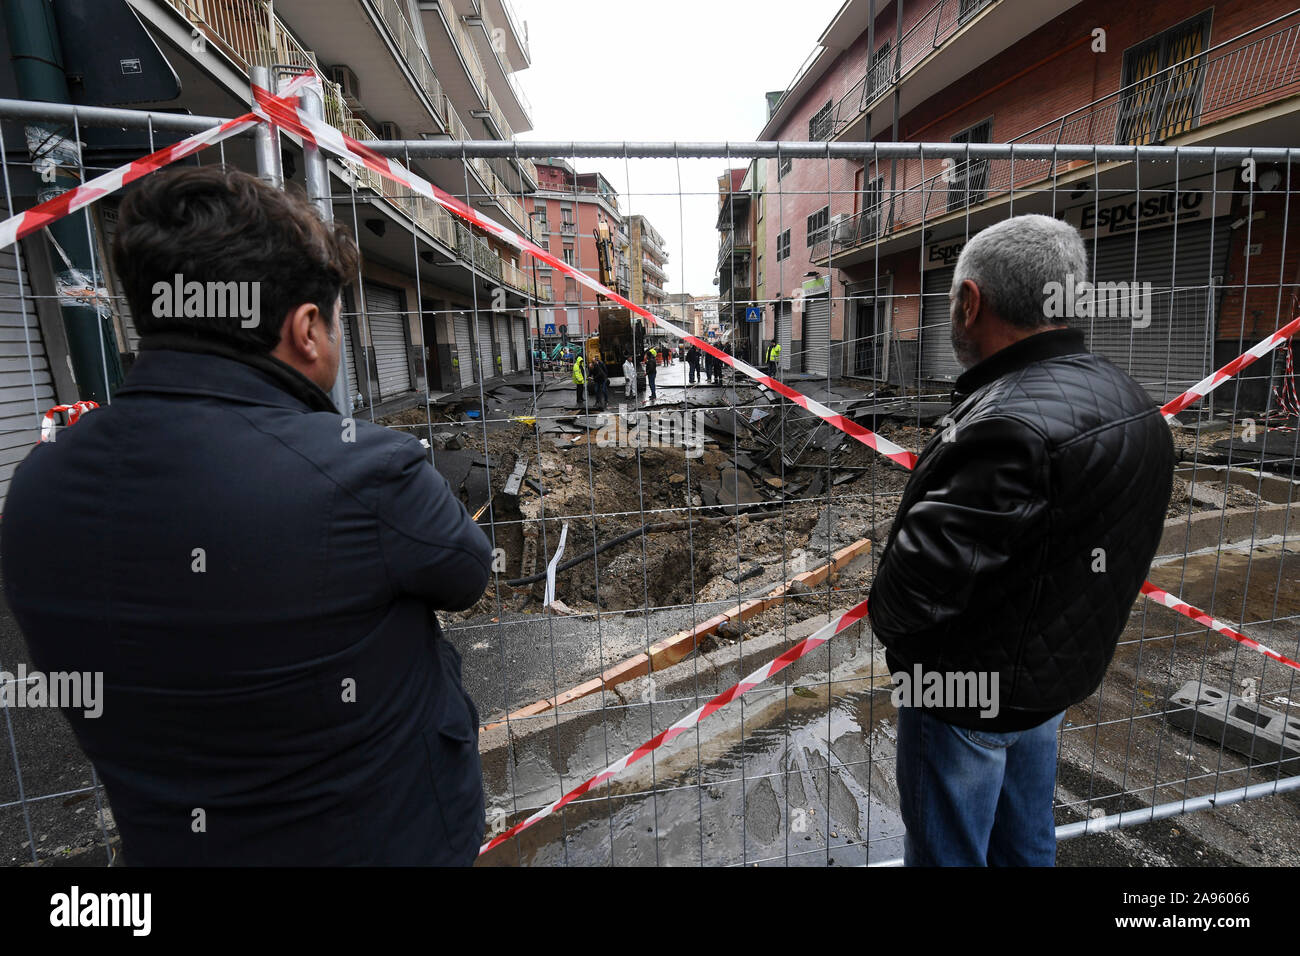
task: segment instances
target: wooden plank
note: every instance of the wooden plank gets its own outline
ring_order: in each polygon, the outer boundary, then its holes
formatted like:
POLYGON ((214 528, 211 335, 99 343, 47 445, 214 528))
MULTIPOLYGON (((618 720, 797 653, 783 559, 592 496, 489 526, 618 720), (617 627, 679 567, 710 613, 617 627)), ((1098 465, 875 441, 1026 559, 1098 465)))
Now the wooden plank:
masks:
POLYGON ((648 651, 639 653, 606 669, 599 677, 590 679, 551 698, 536 701, 511 713, 504 719, 482 727, 480 731, 487 731, 513 721, 534 717, 587 696, 666 668, 682 660, 695 650, 704 637, 714 634, 723 623, 747 620, 781 603, 793 583, 798 582, 810 588, 820 584, 832 573, 871 549, 871 540, 863 538, 837 551, 829 561, 815 569, 803 573, 776 587, 764 597, 751 599, 722 612, 690 629, 679 632, 651 646, 648 651))

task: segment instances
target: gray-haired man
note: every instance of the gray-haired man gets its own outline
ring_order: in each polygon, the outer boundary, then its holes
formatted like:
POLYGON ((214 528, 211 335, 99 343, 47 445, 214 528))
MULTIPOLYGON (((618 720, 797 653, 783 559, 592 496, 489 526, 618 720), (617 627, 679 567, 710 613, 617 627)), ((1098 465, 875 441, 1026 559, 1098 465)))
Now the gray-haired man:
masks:
POLYGON ((898 775, 907 865, 1052 865, 1055 854, 1053 800, 1058 728, 1064 709, 1092 694, 1101 680, 1159 541, 1171 486, 1173 455, 1170 433, 1146 391, 1111 363, 1086 351, 1082 332, 1068 328, 1059 303, 1080 291, 1075 278, 1089 275, 1085 246, 1073 227, 1047 216, 1012 217, 975 235, 960 254, 950 295, 952 345, 966 372, 957 379, 951 410, 923 451, 905 492, 870 594, 870 621, 900 684, 939 683, 941 702, 914 692, 898 714, 898 775), (958 691, 976 686, 995 689, 991 702, 958 691))

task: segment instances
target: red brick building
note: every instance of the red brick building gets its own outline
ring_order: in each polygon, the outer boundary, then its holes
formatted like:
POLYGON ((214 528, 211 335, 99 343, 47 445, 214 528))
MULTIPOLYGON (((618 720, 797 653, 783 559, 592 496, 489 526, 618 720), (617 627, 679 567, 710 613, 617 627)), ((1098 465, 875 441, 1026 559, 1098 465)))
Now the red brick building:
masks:
MULTIPOLYGON (((1248 176, 1238 162, 1153 163, 988 159, 847 160, 821 158, 768 160, 764 184, 767 221, 760 253, 766 263, 764 339, 783 337, 791 371, 830 376, 853 375, 942 391, 959 371, 948 337, 947 294, 957 254, 970 235, 1008 215, 1032 212, 1060 215, 1080 227, 1089 244, 1095 281, 1151 281, 1154 291, 1150 326, 1094 318, 1088 323, 1089 346, 1126 368, 1158 397, 1180 389, 1292 316, 1300 212, 1286 191, 1300 184, 1300 169, 1260 163, 1248 176)), ((1067 2, 1061 0, 848 0, 822 35, 819 48, 773 110, 758 140, 864 142, 1289 146, 1300 138, 1300 20, 1281 0, 1211 5, 1193 0, 1067 2)))
MULTIPOLYGON (((560 159, 537 160, 538 191, 525 199, 525 207, 532 221, 536 240, 553 254, 595 279, 600 279, 594 230, 602 218, 608 222, 616 249, 615 290, 625 296, 630 294, 629 237, 618 207, 618 193, 601 173, 577 173, 569 163, 560 159)), ((535 336, 540 334, 543 340, 557 341, 563 335, 574 337, 593 333, 598 328, 596 294, 571 278, 538 262, 539 308, 535 336), (556 332, 547 334, 547 327, 553 325, 556 332)))

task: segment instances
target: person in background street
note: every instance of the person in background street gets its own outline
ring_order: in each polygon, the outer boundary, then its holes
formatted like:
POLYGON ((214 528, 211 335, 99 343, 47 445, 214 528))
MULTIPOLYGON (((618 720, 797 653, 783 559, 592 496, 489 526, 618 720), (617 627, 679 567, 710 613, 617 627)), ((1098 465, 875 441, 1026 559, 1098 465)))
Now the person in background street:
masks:
POLYGON ((652 348, 646 352, 645 359, 645 367, 651 403, 657 400, 656 386, 657 364, 657 359, 656 350, 652 348))
POLYGON ((1065 709, 1087 698, 1099 687, 1162 535, 1175 462, 1171 434, 1150 395, 1120 369, 1085 349, 1084 336, 1050 308, 1050 288, 1068 288, 1089 269, 1086 248, 1075 227, 1050 217, 1030 214, 1000 221, 975 235, 960 252, 950 293, 951 343, 965 372, 956 380, 951 411, 923 450, 903 494, 868 600, 871 624, 901 691, 905 674, 926 687, 923 706, 919 689, 900 705, 897 729, 897 774, 907 865, 1054 865, 1056 845, 1053 811, 1058 731, 1065 709), (930 689, 979 681, 978 703, 963 691, 935 702, 930 689))
POLYGON ((606 408, 608 401, 608 380, 609 376, 607 367, 604 362, 602 357, 598 356, 590 368, 592 383, 595 391, 594 400, 602 411, 606 408))
POLYGON ((636 396, 636 388, 637 372, 636 365, 631 354, 628 354, 625 358, 622 366, 625 383, 625 398, 633 398, 636 396))
POLYGON ((459 653, 442 633, 435 612, 467 610, 482 596, 491 574, 492 546, 412 435, 341 415, 328 397, 340 367, 342 289, 357 275, 357 247, 341 229, 323 222, 305 197, 219 165, 157 171, 126 188, 112 258, 141 337, 139 357, 112 402, 33 448, 12 479, 0 534, 7 600, 41 671, 102 673, 103 712, 63 711, 104 785, 121 838, 116 866, 218 866, 461 865, 474 863, 485 828, 477 710, 463 688, 459 653), (259 321, 246 329, 238 316, 155 312, 158 287, 178 277, 201 285, 249 283, 260 290, 259 321), (73 592, 57 569, 72 560, 92 561, 95 571, 73 592))
POLYGON ((778 341, 774 339, 770 344, 766 354, 767 374, 769 378, 776 379, 779 361, 782 348, 778 341))
POLYGON ((699 364, 700 352, 693 344, 689 349, 686 355, 686 361, 688 365, 688 384, 697 384, 699 377, 699 364))
POLYGON ((581 410, 585 409, 585 385, 586 381, 585 364, 583 356, 579 353, 575 358, 572 368, 572 380, 575 387, 575 395, 577 408, 581 410))

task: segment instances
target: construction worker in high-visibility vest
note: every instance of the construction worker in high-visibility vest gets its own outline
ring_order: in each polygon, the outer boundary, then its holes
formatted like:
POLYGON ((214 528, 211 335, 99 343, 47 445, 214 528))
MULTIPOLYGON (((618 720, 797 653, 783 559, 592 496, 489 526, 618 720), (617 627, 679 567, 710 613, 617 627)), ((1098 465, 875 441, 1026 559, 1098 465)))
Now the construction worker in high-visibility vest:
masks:
POLYGON ((580 409, 584 408, 584 388, 586 379, 585 372, 585 363, 582 355, 580 353, 575 360, 572 369, 572 379, 575 387, 577 407, 580 409))
POLYGON ((781 346, 777 340, 773 340, 770 345, 766 356, 767 364, 767 370, 769 378, 775 378, 777 374, 777 369, 781 352, 781 346))

